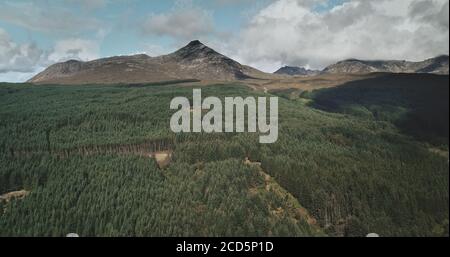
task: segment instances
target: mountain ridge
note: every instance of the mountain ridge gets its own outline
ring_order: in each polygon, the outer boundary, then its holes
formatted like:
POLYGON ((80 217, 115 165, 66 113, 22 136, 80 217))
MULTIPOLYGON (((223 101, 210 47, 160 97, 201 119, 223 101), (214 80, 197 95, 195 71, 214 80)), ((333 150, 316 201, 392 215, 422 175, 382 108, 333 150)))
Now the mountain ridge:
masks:
POLYGON ((322 74, 360 74, 384 72, 389 73, 420 73, 449 74, 449 55, 443 55, 418 62, 399 60, 370 60, 348 59, 330 65, 321 71, 307 69, 303 67, 285 66, 272 74, 266 73, 252 67, 244 65, 224 55, 205 45, 198 40, 194 40, 185 46, 170 54, 153 57, 143 54, 108 57, 85 62, 76 60, 71 60, 53 64, 26 82, 38 84, 105 84, 128 83, 147 83, 191 79, 207 81, 231 81, 251 79, 278 79, 284 76, 314 76, 322 74))
POLYGON ((340 61, 325 68, 321 73, 331 73, 335 74, 340 73, 372 73, 377 72, 400 73, 424 73, 445 74, 449 74, 449 55, 441 55, 436 57, 427 59, 423 61, 414 62, 402 60, 369 60, 349 59, 340 61))
POLYGON ((145 54, 132 55, 128 56, 117 56, 99 59, 85 62, 83 61, 71 60, 54 64, 32 78, 27 82, 39 84, 49 83, 54 84, 120 83, 137 83, 156 82, 169 80, 188 79, 210 80, 221 81, 230 81, 248 79, 253 77, 253 75, 264 74, 263 72, 248 66, 243 65, 226 56, 219 53, 203 44, 199 40, 194 40, 184 47, 172 53, 166 55, 151 57, 145 54))

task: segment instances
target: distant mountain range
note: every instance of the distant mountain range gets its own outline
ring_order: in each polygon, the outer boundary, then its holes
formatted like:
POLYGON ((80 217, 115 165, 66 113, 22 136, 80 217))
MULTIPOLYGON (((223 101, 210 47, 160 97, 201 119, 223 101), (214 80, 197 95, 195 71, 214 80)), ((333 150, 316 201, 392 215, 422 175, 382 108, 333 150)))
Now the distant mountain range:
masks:
POLYGON ((324 71, 310 70, 300 67, 285 66, 274 73, 274 74, 278 74, 296 76, 312 76, 320 74, 359 74, 379 72, 394 73, 422 73, 445 74, 449 74, 449 55, 444 55, 418 62, 414 62, 395 60, 374 60, 376 61, 366 60, 350 59, 338 62, 325 68, 324 71))
POLYGON ((157 57, 153 57, 143 54, 128 56, 120 56, 101 59, 85 62, 73 60, 54 64, 32 78, 28 82, 34 83, 69 84, 104 83, 136 83, 153 82, 184 79, 215 80, 228 81, 245 79, 263 75, 261 71, 241 64, 215 51, 197 40, 191 42, 186 46, 173 53, 157 57))
POLYGON ((303 76, 312 76, 320 74, 321 71, 317 70, 311 70, 301 67, 288 66, 284 66, 275 72, 274 74, 285 75, 298 76, 296 75, 303 76))
POLYGON ((449 56, 445 55, 419 62, 397 61, 367 61, 352 59, 339 62, 329 66, 322 71, 310 70, 299 67, 286 66, 276 71, 274 75, 268 74, 251 67, 242 64, 209 48, 196 39, 177 51, 167 55, 153 57, 143 54, 128 56, 118 56, 85 62, 73 60, 54 64, 32 78, 27 82, 41 84, 77 84, 100 83, 141 83, 191 79, 211 81, 232 81, 256 78, 269 79, 276 75, 311 76, 321 74, 389 72, 394 73, 426 73, 449 74, 449 56))
POLYGON ((345 60, 329 66, 322 71, 325 73, 370 73, 377 72, 400 73, 424 73, 445 74, 449 74, 449 55, 443 55, 437 57, 418 62, 401 61, 395 60, 385 61, 381 60, 377 61, 368 61, 353 59, 345 60))

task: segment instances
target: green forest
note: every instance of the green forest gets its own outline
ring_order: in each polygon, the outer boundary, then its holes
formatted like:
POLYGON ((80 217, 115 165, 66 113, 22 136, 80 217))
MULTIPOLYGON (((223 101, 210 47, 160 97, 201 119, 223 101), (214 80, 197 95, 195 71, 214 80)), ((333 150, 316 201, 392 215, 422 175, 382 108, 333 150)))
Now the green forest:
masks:
POLYGON ((369 233, 377 233, 382 236, 449 236, 448 99, 448 76, 429 75, 417 78, 400 75, 390 75, 368 81, 361 81, 335 88, 301 92, 292 97, 285 91, 259 92, 238 83, 214 84, 202 88, 202 96, 279 96, 279 138, 275 144, 258 144, 259 133, 225 133, 215 134, 197 133, 175 134, 169 130, 170 117, 176 111, 169 108, 170 101, 177 96, 192 98, 192 87, 176 81, 164 83, 129 85, 56 85, 0 84, 0 195, 21 190, 28 192, 24 197, 0 201, 0 236, 64 236, 69 233, 77 233, 82 236, 364 236, 369 233), (162 151, 170 152, 170 162, 163 166, 147 154, 162 151))

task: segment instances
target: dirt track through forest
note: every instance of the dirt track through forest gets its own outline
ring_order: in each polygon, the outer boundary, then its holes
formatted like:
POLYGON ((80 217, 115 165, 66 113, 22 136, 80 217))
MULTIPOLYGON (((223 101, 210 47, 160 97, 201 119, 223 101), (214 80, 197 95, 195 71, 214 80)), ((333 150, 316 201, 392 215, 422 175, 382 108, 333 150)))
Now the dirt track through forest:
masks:
MULTIPOLYGON (((166 166, 170 163, 173 152, 173 143, 166 140, 161 140, 157 141, 153 141, 145 143, 137 144, 108 145, 85 146, 60 150, 50 150, 49 154, 62 158, 67 158, 74 155, 89 156, 114 154, 119 155, 132 155, 151 158, 154 158, 161 168, 166 166)), ((28 156, 43 154, 49 152, 44 150, 22 149, 19 150, 15 149, 9 149, 9 153, 13 156, 28 156)))

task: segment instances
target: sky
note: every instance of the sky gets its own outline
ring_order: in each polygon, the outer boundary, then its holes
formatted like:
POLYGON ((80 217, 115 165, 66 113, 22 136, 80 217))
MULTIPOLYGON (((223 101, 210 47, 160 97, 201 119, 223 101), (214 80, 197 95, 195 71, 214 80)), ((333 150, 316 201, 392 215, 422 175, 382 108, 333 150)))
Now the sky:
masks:
POLYGON ((321 69, 340 60, 351 58, 366 59, 395 59, 417 61, 449 53, 449 0, 379 0, 375 1, 361 0, 0 0, 0 81, 13 82, 23 82, 52 64, 71 59, 86 61, 104 57, 144 53, 154 56, 170 53, 196 39, 216 50, 240 62, 268 72, 273 72, 284 65, 299 66, 314 69, 321 69))

